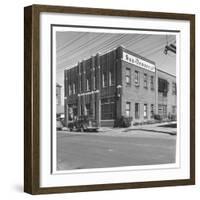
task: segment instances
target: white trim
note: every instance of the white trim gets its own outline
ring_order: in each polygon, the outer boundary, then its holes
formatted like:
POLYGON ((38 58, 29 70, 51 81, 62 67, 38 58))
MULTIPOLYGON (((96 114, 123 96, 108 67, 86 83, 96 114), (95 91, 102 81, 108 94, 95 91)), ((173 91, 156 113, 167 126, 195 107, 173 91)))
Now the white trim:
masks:
POLYGON ((99 90, 95 90, 97 91, 93 91, 84 93, 79 93, 78 96, 91 95, 89 94, 99 93, 99 90))

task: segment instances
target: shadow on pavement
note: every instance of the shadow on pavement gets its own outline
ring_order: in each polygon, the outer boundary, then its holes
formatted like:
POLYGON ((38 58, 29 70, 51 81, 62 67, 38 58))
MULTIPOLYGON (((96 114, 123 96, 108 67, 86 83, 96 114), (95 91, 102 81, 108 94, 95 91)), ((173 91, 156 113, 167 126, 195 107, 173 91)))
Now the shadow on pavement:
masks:
POLYGON ((169 124, 157 126, 160 127, 173 128, 177 128, 177 124, 175 123, 173 124, 169 124))
POLYGON ((152 132, 159 133, 163 133, 171 135, 176 135, 176 134, 175 130, 174 132, 165 131, 157 130, 148 129, 144 129, 140 128, 142 129, 128 129, 123 131, 123 132, 136 131, 141 131, 152 132))

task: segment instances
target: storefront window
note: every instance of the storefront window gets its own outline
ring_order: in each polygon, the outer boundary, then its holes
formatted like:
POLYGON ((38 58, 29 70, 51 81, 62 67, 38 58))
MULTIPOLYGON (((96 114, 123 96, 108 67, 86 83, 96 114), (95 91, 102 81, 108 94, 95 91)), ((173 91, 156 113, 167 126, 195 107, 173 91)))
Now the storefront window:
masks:
POLYGON ((102 99, 101 102, 101 119, 104 120, 114 119, 115 105, 114 101, 111 99, 102 99))

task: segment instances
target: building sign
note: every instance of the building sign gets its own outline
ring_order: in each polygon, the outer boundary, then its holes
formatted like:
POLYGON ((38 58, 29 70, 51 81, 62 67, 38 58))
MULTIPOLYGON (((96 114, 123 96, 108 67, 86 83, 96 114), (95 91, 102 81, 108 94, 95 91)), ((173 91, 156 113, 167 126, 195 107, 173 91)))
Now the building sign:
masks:
POLYGON ((122 59, 127 62, 131 64, 133 64, 137 66, 150 71, 155 72, 155 64, 153 64, 144 60, 129 54, 125 52, 123 52, 123 56, 122 59))

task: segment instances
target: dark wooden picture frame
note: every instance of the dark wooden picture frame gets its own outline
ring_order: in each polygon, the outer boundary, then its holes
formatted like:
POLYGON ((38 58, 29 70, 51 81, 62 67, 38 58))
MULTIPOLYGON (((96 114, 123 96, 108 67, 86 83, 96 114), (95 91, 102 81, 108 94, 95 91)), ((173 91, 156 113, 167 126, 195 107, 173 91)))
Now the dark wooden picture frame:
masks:
POLYGON ((93 191, 104 190, 137 188, 158 187, 165 186, 188 185, 195 184, 195 16, 191 14, 185 14, 138 11, 117 10, 89 8, 69 7, 57 6, 39 5, 33 5, 24 8, 24 191, 31 194, 42 194, 53 193, 74 192, 93 191), (40 12, 57 13, 62 13, 95 15, 135 17, 160 19, 181 20, 189 21, 190 25, 190 178, 181 180, 168 180, 144 182, 118 183, 91 185, 70 186, 62 187, 45 187, 47 188, 40 187, 40 78, 39 80, 40 74, 40 37, 39 33, 40 29, 40 12))

